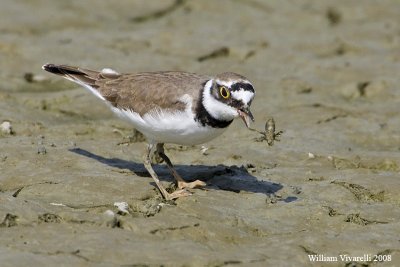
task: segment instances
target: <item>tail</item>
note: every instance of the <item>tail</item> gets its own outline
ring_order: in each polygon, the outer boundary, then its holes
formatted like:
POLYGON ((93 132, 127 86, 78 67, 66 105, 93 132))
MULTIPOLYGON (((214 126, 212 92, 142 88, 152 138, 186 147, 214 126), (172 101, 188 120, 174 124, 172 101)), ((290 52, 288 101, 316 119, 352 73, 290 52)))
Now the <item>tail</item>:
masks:
POLYGON ((110 69, 103 69, 101 72, 82 68, 65 65, 57 65, 49 63, 43 65, 42 69, 49 72, 63 77, 64 78, 76 83, 86 88, 92 93, 101 99, 105 100, 104 96, 98 91, 100 83, 101 85, 101 80, 108 79, 112 79, 119 78, 120 74, 110 69))
POLYGON ((48 63, 44 65, 43 64, 42 69, 54 74, 59 75, 67 79, 82 85, 83 84, 89 85, 95 87, 96 83, 96 81, 100 78, 99 75, 100 72, 66 65, 57 65, 48 63))

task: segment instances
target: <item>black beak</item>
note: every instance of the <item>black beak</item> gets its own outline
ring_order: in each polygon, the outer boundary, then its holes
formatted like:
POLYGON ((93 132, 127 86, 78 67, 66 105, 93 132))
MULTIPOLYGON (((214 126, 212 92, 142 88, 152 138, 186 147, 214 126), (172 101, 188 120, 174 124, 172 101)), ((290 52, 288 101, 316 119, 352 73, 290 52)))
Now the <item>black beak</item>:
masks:
POLYGON ((254 118, 249 108, 250 107, 248 107, 244 108, 238 109, 238 113, 240 117, 241 117, 245 124, 248 129, 250 125, 250 120, 254 122, 254 118))

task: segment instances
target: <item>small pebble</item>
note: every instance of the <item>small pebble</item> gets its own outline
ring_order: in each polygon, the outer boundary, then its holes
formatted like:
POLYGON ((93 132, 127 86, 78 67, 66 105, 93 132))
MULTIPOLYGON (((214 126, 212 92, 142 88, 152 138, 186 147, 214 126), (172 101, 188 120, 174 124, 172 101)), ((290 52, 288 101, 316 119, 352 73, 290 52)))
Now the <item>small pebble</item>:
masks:
POLYGON ((0 125, 0 130, 3 134, 12 135, 13 133, 13 131, 12 126, 10 121, 3 121, 0 125))
POLYGON ((246 170, 251 172, 252 173, 256 172, 257 170, 256 171, 256 166, 251 163, 246 163, 248 164, 244 165, 244 167, 246 170))
POLYGON ((308 155, 309 160, 310 159, 314 159, 315 157, 315 155, 313 153, 309 152, 308 155))
POLYGON ((266 200, 266 204, 276 204, 277 202, 281 197, 279 196, 273 195, 273 194, 269 196, 267 196, 266 200))
POLYGON ((43 155, 47 153, 45 146, 38 146, 37 154, 39 154, 43 155))
POLYGON ((294 194, 300 194, 302 191, 300 187, 296 186, 291 186, 292 189, 294 194))
POLYGON ((205 146, 201 146, 201 151, 202 155, 208 156, 206 155, 208 155, 207 151, 209 148, 205 146))
POLYGON ((56 206, 60 206, 64 207, 67 205, 60 203, 50 203, 50 205, 56 206))
POLYGON ((128 207, 129 209, 129 207, 128 203, 124 202, 116 202, 115 201, 114 206, 117 207, 118 211, 122 213, 123 214, 129 214, 128 207))
POLYGON ((34 74, 29 72, 27 73, 25 73, 24 76, 25 81, 29 83, 40 82, 44 82, 49 81, 49 77, 48 79, 46 76, 34 74))

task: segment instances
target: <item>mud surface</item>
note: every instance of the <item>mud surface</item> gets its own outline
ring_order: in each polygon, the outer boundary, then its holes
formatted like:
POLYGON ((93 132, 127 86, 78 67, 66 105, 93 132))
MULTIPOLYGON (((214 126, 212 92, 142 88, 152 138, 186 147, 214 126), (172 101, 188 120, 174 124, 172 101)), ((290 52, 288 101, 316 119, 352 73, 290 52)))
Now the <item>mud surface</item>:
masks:
MULTIPOLYGON (((12 1, 4 0, 0 9, 0 129, 0 266, 310 266, 308 254, 335 256, 391 255, 390 262, 355 261, 326 263, 320 262, 315 266, 400 266, 400 89, 400 4, 396 1, 268 1, 249 0, 213 1, 12 1), (43 72, 40 66, 46 62, 70 64, 97 69, 108 67, 124 72, 160 70, 183 70, 211 74, 233 70, 248 77, 258 91, 252 109, 256 119, 255 128, 262 130, 269 117, 275 118, 276 131, 284 130, 272 147, 256 132, 248 131, 241 121, 235 122, 225 134, 202 147, 167 146, 166 151, 183 177, 189 180, 202 179, 208 183, 208 190, 195 190, 192 196, 169 203, 163 202, 141 162, 145 144, 129 125, 113 116, 106 106, 83 89, 69 82, 43 72), (114 202, 125 202, 129 205, 122 209, 115 206, 114 202)), ((164 164, 155 167, 166 187, 171 187, 172 178, 164 164)))

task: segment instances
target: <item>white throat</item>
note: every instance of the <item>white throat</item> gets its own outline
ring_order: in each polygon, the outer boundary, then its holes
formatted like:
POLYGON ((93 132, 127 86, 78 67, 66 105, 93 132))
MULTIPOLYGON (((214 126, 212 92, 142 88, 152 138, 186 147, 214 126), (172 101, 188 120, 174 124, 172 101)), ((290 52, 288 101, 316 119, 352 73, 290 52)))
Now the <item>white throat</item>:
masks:
POLYGON ((231 121, 232 120, 236 117, 238 117, 238 111, 234 108, 230 106, 219 101, 212 96, 211 92, 213 81, 214 80, 209 80, 205 85, 203 93, 203 104, 208 113, 215 119, 227 121, 231 121))

